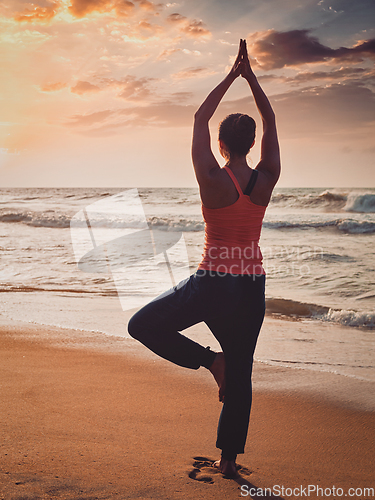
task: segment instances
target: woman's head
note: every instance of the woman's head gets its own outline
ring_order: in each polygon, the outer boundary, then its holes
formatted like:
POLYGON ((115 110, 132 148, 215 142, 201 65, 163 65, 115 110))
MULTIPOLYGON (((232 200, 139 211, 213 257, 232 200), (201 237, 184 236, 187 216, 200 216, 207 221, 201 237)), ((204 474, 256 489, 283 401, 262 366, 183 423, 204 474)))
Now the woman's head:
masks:
POLYGON ((219 137, 221 154, 227 159, 236 156, 246 156, 254 143, 256 125, 254 119, 245 114, 237 113, 228 115, 220 124, 219 129, 219 137))

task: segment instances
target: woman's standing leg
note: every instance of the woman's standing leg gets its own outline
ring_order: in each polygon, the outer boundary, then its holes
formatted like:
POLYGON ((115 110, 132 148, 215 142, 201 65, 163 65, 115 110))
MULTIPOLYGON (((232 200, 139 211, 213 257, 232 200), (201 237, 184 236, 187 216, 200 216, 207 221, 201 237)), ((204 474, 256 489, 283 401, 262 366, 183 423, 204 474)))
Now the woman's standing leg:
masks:
POLYGON ((252 396, 251 379, 254 352, 260 329, 263 321, 265 310, 265 301, 264 294, 265 276, 239 276, 231 278, 237 281, 236 291, 232 293, 226 316, 218 318, 211 318, 207 323, 209 327, 222 346, 225 357, 225 398, 218 426, 217 447, 223 450, 223 458, 234 461, 237 453, 243 453, 248 430, 252 396))
POLYGON ((243 453, 247 435, 251 405, 251 374, 255 347, 264 316, 265 308, 264 290, 265 276, 200 275, 197 273, 145 306, 132 317, 129 323, 129 333, 158 355, 179 365, 194 369, 204 366, 209 369, 216 357, 215 353, 180 334, 180 331, 204 320, 222 347, 225 358, 225 398, 218 426, 217 447, 222 449, 223 456, 234 461, 237 453, 243 453))

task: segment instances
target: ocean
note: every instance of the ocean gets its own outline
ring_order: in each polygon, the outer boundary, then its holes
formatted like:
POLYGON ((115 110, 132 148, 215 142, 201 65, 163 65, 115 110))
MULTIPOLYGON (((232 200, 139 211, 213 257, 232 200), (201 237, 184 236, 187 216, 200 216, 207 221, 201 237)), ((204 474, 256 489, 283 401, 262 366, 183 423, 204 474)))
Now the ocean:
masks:
MULTIPOLYGON (((132 310, 154 297, 158 293, 197 268, 203 249, 204 230, 198 190, 194 188, 107 189, 99 188, 9 188, 0 190, 0 314, 4 320, 15 320, 74 329, 81 332, 116 336, 134 342, 127 335, 126 323, 132 310), (125 240, 128 251, 118 260, 118 250, 125 240), (128 210, 128 220, 124 222, 121 213, 128 210), (173 262, 173 247, 178 251, 173 262), (120 209, 113 210, 114 201, 120 209)), ((375 291, 375 189, 276 188, 266 213, 260 242, 267 278, 266 289, 267 315, 284 321, 283 333, 278 342, 265 335, 256 351, 256 359, 268 363, 330 371, 366 379, 374 379, 375 291), (293 324, 310 333, 293 344, 295 327, 288 338, 288 324, 293 324), (284 352, 288 344, 288 357, 284 352)), ((209 332, 198 336, 198 341, 207 341, 209 332)))

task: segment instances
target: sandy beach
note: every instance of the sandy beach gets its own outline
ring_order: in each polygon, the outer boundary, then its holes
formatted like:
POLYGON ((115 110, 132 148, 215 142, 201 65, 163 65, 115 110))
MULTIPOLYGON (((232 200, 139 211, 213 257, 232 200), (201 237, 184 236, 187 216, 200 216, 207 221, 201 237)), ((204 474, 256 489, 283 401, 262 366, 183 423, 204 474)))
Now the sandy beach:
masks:
POLYGON ((174 366, 136 346, 130 349, 117 340, 103 337, 100 343, 90 340, 73 341, 67 330, 17 323, 1 325, 1 379, 0 499, 24 499, 233 499, 246 497, 252 486, 259 496, 270 487, 275 497, 296 498, 310 486, 310 497, 317 498, 313 488, 341 488, 344 496, 352 487, 362 494, 355 498, 373 498, 359 490, 375 486, 373 473, 375 429, 374 383, 334 374, 274 367, 256 363, 254 369, 254 398, 246 453, 238 457, 240 479, 226 479, 210 465, 220 455, 215 447, 216 427, 220 410, 215 383, 207 370, 190 371, 174 366))

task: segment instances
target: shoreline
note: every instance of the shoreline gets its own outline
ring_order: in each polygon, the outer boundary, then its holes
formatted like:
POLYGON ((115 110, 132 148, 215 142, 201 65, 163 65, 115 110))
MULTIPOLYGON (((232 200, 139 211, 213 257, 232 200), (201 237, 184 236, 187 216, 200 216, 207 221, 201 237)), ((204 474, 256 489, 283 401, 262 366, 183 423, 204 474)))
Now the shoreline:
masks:
MULTIPOLYGON (((272 363, 261 358, 264 343, 270 343, 278 348, 276 344, 284 341, 283 337, 285 330, 292 331, 299 344, 309 346, 306 337, 306 330, 315 332, 320 329, 323 335, 327 333, 326 328, 340 338, 345 331, 350 333, 351 327, 304 322, 299 320, 273 318, 266 315, 254 357, 253 389, 264 391, 281 391, 293 394, 301 392, 314 397, 327 399, 330 403, 364 411, 375 411, 375 379, 364 378, 350 374, 316 368, 314 363, 300 365, 294 362, 272 363)), ((179 372, 182 376, 206 379, 203 368, 196 371, 179 367, 163 360, 132 338, 73 328, 53 326, 6 319, 0 315, 0 335, 7 331, 22 339, 35 341, 46 345, 130 356, 154 363, 163 363, 166 370, 170 370, 172 374, 179 372)), ((201 322, 185 331, 189 337, 203 345, 210 345, 213 350, 219 350, 220 346, 206 327, 201 322)), ((123 320, 127 321, 133 313, 129 311, 123 314, 123 320)))
POLYGON ((0 326, 1 384, 0 498, 5 500, 18 498, 105 499, 117 498, 190 499, 241 498, 241 484, 249 484, 258 488, 270 488, 278 484, 288 488, 313 485, 325 488, 357 488, 374 487, 373 475, 375 411, 366 405, 366 395, 374 394, 374 384, 338 375, 255 364, 253 406, 245 454, 237 457, 243 482, 225 479, 210 466, 210 461, 219 458, 219 450, 215 449, 216 428, 220 410, 215 383, 207 370, 190 371, 173 365, 151 354, 145 355, 137 347, 124 349, 124 341, 108 338, 100 344, 93 337, 77 341, 57 329, 32 325, 4 325, 0 326), (37 333, 44 329, 51 335, 41 340, 37 333))

